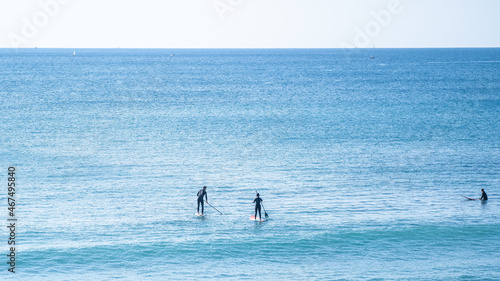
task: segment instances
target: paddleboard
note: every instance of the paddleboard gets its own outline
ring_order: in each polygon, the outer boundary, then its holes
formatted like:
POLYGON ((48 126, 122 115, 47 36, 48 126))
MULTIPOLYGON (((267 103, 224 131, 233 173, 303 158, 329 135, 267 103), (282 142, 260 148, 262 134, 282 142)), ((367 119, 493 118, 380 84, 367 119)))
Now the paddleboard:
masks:
POLYGON ((264 218, 260 219, 260 221, 257 217, 257 220, 256 220, 254 215, 253 214, 250 218, 250 220, 258 222, 263 222, 267 220, 264 218))
POLYGON ((469 198, 471 197, 461 196, 469 200, 478 200, 480 199, 469 198))
POLYGON ((196 213, 195 215, 199 217, 204 217, 204 214, 202 214, 196 213))

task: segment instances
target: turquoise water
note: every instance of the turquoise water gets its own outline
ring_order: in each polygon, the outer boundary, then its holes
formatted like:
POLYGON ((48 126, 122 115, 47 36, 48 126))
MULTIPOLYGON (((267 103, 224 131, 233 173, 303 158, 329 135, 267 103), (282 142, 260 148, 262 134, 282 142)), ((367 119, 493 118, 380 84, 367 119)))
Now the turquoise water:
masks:
MULTIPOLYGON (((250 50, 107 50, 85 49, 57 49, 5 50, 0 50, 1 135, 0 148, 2 179, 6 187, 8 166, 16 167, 17 189, 17 274, 7 272, 7 229, 2 230, 0 278, 11 280, 482 280, 500 280, 500 164, 500 49, 250 50), (204 185, 208 186, 208 199, 223 215, 206 205, 206 218, 196 218, 196 192, 204 185), (256 189, 260 192, 270 220, 261 224, 250 221, 256 189), (489 195, 489 202, 467 201, 461 195, 478 198, 483 187, 489 195)), ((7 192, 0 195, 3 222, 7 224, 7 192)))

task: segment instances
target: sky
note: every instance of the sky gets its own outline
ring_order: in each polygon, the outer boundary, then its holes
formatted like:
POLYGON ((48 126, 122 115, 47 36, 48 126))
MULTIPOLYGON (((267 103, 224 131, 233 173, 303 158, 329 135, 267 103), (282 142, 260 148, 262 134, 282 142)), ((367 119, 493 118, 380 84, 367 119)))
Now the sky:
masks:
POLYGON ((414 48, 437 47, 500 47, 500 16, 500 1, 494 0, 253 0, 0 0, 0 48, 224 48, 414 48))

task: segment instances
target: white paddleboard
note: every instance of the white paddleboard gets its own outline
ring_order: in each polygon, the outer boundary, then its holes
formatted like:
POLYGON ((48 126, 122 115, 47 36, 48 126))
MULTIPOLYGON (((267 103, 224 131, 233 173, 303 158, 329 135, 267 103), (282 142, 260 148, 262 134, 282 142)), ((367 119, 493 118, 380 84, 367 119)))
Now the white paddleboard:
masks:
POLYGON ((250 218, 250 220, 258 222, 263 222, 267 220, 264 218, 259 219, 258 217, 257 220, 253 214, 250 218))

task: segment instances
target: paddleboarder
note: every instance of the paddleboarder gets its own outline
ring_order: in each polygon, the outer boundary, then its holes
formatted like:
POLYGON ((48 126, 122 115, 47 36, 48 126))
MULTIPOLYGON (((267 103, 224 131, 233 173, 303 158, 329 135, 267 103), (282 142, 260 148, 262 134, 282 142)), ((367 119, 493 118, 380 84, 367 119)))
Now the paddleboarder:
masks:
POLYGON ((197 203, 197 212, 199 215, 200 206, 201 204, 201 210, 202 208, 201 215, 205 214, 204 213, 204 203, 203 198, 204 196, 208 204, 208 199, 206 190, 207 188, 205 185, 197 194, 198 198, 197 203))
POLYGON ((485 193, 484 189, 481 189, 482 194, 480 200, 484 201, 488 200, 488 198, 486 192, 485 193))
POLYGON ((254 217, 256 221, 257 218, 257 211, 259 214, 259 220, 263 220, 261 218, 261 202, 263 201, 260 197, 259 192, 258 194, 257 192, 256 197, 253 202, 254 203, 256 203, 255 208, 255 213, 254 217))

